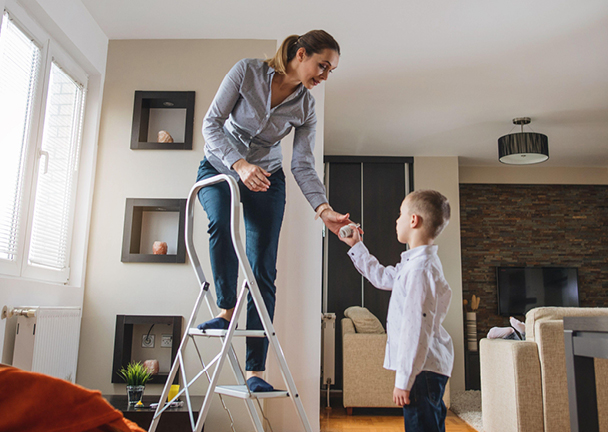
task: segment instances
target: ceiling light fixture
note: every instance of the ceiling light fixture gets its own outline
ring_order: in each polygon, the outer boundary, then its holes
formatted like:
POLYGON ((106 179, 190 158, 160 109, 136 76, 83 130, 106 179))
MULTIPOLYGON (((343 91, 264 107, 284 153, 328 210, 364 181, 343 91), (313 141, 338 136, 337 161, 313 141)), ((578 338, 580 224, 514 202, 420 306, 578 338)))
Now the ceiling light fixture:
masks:
POLYGON ((530 117, 513 118, 513 124, 521 126, 521 132, 505 135, 498 139, 499 161, 504 164, 525 165, 541 163, 549 159, 548 142, 548 137, 543 134, 532 132, 523 132, 523 126, 528 125, 531 121, 530 117))

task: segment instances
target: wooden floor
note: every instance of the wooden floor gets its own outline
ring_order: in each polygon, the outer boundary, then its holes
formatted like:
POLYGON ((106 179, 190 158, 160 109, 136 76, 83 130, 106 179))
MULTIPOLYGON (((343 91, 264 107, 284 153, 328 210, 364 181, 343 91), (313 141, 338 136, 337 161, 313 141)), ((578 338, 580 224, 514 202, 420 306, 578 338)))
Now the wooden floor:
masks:
MULTIPOLYGON (((404 432, 404 426, 402 412, 400 409, 376 409, 366 408, 354 409, 353 416, 348 416, 345 410, 341 405, 332 403, 332 409, 327 409, 321 406, 320 425, 321 423, 320 432, 404 432)), ((472 428, 449 410, 446 420, 446 432, 477 432, 472 428)))

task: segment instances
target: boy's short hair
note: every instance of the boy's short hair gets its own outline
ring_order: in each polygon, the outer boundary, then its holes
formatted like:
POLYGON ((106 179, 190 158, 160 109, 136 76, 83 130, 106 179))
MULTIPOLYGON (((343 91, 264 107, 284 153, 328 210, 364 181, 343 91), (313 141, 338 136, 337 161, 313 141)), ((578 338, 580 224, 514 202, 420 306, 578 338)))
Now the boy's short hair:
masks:
POLYGON ((419 190, 409 193, 406 198, 409 197, 408 206, 411 213, 420 215, 423 220, 423 225, 432 238, 436 238, 449 223, 451 212, 449 201, 446 197, 439 192, 434 190, 419 190))

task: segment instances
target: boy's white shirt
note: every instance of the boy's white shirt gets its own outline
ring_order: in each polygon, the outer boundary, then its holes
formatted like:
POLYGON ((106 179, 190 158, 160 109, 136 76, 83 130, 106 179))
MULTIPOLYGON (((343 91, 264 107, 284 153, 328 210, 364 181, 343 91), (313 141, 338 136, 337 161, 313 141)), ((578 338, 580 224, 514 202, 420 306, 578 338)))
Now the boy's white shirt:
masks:
POLYGON ((357 270, 377 288, 384 290, 392 290, 387 317, 387 341, 384 368, 396 371, 395 387, 410 391, 417 375, 423 371, 431 371, 450 377, 453 367, 454 353, 451 337, 442 325, 448 310, 451 298, 451 290, 443 275, 442 265, 437 255, 437 245, 420 246, 401 254, 401 262, 394 266, 382 266, 374 256, 370 254, 363 242, 359 242, 347 251, 357 270))

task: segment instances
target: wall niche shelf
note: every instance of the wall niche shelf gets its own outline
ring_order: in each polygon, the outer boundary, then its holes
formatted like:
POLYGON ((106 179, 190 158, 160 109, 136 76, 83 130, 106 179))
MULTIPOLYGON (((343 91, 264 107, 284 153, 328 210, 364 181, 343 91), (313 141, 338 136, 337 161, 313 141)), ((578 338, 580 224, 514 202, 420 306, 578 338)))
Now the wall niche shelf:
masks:
POLYGON ((126 203, 121 262, 182 263, 186 263, 185 232, 185 221, 186 199, 145 199, 127 198, 126 203), (151 252, 154 241, 163 241, 167 243, 168 249, 166 255, 156 255, 151 252))
POLYGON ((137 150, 141 149, 158 150, 192 150, 195 91, 135 91, 131 144, 131 149, 137 150), (166 130, 172 137, 174 142, 170 143, 164 142, 157 142, 159 130, 166 130))
MULTIPOLYGON (((183 316, 120 315, 116 315, 115 341, 111 383, 125 383, 119 374, 120 370, 132 362, 143 362, 147 360, 155 359, 159 361, 159 373, 155 374, 147 384, 166 384, 172 364, 175 359, 181 342, 183 316), (142 337, 154 336, 153 342, 143 348, 142 337)), ((172 382, 177 385, 179 381, 179 371, 172 382)))

